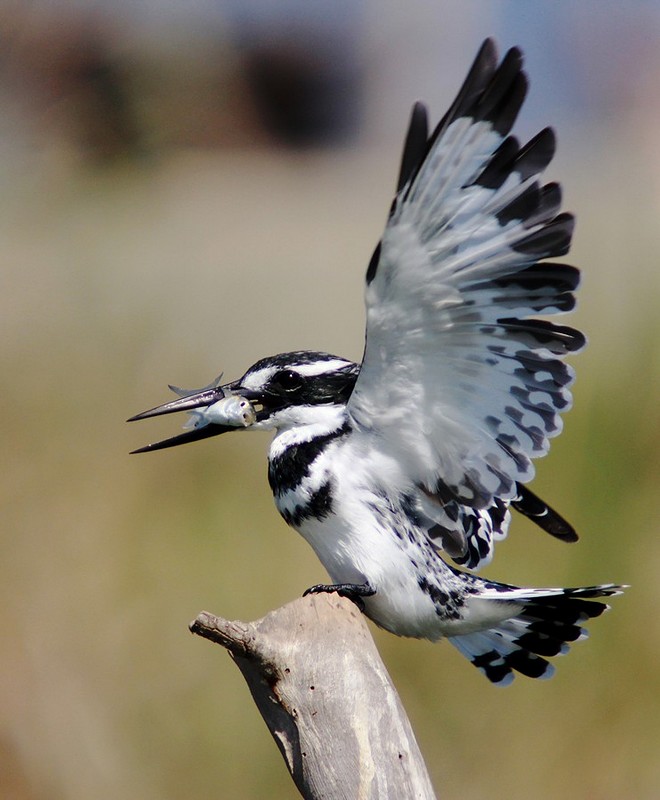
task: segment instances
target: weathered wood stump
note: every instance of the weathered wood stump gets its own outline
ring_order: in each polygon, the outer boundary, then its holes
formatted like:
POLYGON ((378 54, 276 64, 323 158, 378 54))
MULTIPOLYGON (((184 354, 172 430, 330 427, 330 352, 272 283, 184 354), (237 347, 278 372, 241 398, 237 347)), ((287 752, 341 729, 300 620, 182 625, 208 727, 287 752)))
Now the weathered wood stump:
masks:
POLYGON ((380 657, 363 616, 350 600, 329 593, 303 597, 274 611, 254 623, 228 621, 203 611, 190 626, 191 631, 225 647, 243 674, 255 702, 277 744, 298 789, 305 799, 322 800, 435 800, 435 794, 405 711, 380 657))

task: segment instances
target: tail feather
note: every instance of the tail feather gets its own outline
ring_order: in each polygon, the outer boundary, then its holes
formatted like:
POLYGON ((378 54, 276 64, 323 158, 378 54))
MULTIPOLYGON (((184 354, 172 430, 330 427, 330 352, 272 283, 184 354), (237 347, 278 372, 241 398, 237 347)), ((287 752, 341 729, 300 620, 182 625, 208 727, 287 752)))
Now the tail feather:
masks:
POLYGON ((587 638, 588 633, 581 625, 589 619, 599 616, 610 607, 606 604, 592 599, 620 594, 624 587, 608 584, 599 586, 570 589, 529 590, 525 597, 525 590, 512 590, 516 597, 508 599, 502 589, 490 597, 496 601, 509 603, 519 612, 489 629, 448 638, 450 642, 494 683, 502 686, 511 684, 515 671, 532 678, 547 679, 554 675, 554 667, 546 658, 568 653, 570 643, 587 638))
POLYGON ((492 682, 500 686, 508 686, 514 679, 514 670, 533 678, 550 678, 554 672, 554 666, 539 655, 524 650, 518 645, 503 638, 494 630, 453 637, 448 640, 492 682))

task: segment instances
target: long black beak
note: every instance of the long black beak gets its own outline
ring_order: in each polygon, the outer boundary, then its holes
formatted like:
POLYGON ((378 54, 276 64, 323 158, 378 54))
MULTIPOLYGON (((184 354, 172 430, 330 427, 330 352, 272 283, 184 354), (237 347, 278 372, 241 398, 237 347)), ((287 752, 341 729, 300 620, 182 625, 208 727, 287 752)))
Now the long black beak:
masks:
POLYGON ((193 392, 174 400, 128 418, 127 422, 137 421, 148 418, 181 411, 187 411, 204 406, 209 406, 225 397, 225 393, 223 387, 220 386, 212 388, 206 388, 197 392, 193 392))
POLYGON ((226 426, 212 423, 206 426, 191 429, 172 437, 136 449, 130 452, 130 454, 135 454, 154 451, 164 449, 218 435, 227 432, 236 430, 236 427, 230 426, 226 426))
MULTIPOLYGON (((225 397, 224 387, 219 386, 211 388, 207 388, 156 407, 131 417, 126 421, 130 422, 180 411, 188 411, 201 407, 209 406, 225 397)), ((130 453, 134 454, 164 449, 218 435, 230 431, 237 429, 233 426, 210 423, 208 425, 192 428, 172 437, 137 449, 130 453)))

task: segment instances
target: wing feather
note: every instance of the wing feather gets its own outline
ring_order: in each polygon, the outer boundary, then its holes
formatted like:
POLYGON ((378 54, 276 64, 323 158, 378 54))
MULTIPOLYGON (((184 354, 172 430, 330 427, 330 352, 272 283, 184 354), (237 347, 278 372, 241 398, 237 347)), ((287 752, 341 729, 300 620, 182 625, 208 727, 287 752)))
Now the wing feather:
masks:
MULTIPOLYGON (((449 508, 492 510, 520 497, 520 486, 534 478, 532 459, 548 453, 549 439, 561 431, 560 413, 570 408, 573 370, 560 359, 584 346, 584 337, 576 330, 533 318, 536 314, 553 315, 573 310, 580 273, 573 267, 544 260, 566 254, 575 224, 572 215, 560 212, 561 192, 557 183, 541 184, 540 177, 555 153, 555 134, 547 127, 522 147, 510 132, 528 89, 519 49, 510 50, 498 66, 495 45, 488 39, 480 50, 454 103, 429 137, 426 110, 418 103, 413 110, 395 196, 386 229, 369 265, 366 290, 367 328, 364 361, 347 409, 357 429, 373 433, 381 451, 398 460, 424 504, 432 494, 449 508)), ((493 538, 504 535, 508 519, 501 518, 468 562, 488 559, 493 538)), ((449 530, 445 510, 434 517, 449 530)), ((482 527, 482 512, 474 517, 482 527)), ((451 543, 457 553, 461 543, 451 543)))

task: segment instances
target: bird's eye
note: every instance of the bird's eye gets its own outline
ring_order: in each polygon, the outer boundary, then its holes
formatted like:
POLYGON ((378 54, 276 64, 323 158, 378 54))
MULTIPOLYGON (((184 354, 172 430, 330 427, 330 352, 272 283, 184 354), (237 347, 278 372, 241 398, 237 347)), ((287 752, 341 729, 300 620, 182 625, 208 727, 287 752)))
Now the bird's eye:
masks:
POLYGON ((302 388, 303 382, 302 377, 294 371, 290 370, 282 370, 275 374, 272 380, 274 387, 287 393, 292 393, 297 391, 302 388))

